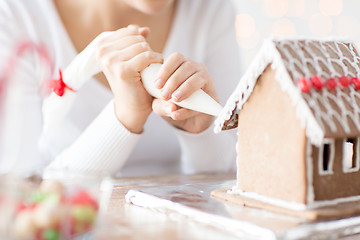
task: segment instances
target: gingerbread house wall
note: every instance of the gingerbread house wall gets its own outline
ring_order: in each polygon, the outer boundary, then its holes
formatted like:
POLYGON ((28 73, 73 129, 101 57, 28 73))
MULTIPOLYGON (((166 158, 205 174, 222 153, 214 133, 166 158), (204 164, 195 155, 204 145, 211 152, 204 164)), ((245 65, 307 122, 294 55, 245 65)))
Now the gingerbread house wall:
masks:
POLYGON ((291 100, 287 93, 281 90, 280 84, 276 81, 274 71, 268 66, 258 80, 252 94, 239 113, 238 158, 238 188, 247 192, 253 192, 265 196, 293 202, 306 203, 307 186, 306 175, 305 147, 306 143, 305 131, 301 126, 300 121, 296 116, 296 108, 291 104, 291 100))
POLYGON ((360 173, 358 168, 351 172, 345 170, 343 165, 344 157, 343 153, 344 139, 333 139, 334 143, 334 156, 332 166, 329 166, 329 173, 322 173, 319 168, 321 168, 322 160, 321 153, 319 157, 320 148, 313 146, 307 150, 312 152, 309 155, 309 157, 313 158, 309 160, 314 163, 313 166, 313 183, 314 199, 315 201, 330 200, 340 198, 350 197, 355 196, 360 196, 360 173))

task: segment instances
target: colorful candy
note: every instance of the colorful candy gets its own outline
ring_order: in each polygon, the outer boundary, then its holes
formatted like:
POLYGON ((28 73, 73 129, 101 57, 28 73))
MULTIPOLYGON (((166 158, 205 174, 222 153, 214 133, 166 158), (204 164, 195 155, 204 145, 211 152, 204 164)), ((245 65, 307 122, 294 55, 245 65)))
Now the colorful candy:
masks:
POLYGON ((61 230, 67 229, 68 234, 77 235, 85 232, 91 230, 95 223, 98 210, 98 204, 88 191, 82 189, 71 195, 67 195, 64 187, 59 181, 46 180, 26 199, 18 204, 14 223, 13 234, 18 239, 51 240, 56 240, 63 239, 61 230))

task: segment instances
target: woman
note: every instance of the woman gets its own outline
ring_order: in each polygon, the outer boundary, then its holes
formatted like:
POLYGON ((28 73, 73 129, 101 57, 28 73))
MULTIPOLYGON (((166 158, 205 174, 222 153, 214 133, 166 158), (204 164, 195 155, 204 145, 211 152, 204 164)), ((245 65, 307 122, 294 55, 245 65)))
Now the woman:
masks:
POLYGON ((8 102, 8 108, 15 109, 11 111, 13 128, 6 126, 4 154, 2 172, 14 168, 23 171, 33 170, 45 165, 49 168, 106 171, 123 175, 136 175, 179 172, 179 166, 184 173, 211 171, 231 171, 235 162, 233 147, 235 137, 231 133, 214 136, 211 126, 214 117, 177 107, 166 100, 181 101, 200 88, 216 99, 226 100, 239 77, 239 65, 233 24, 234 20, 231 3, 223 0, 109 0, 102 1, 92 0, 49 0, 17 1, 5 0, 0 3, 2 29, 0 34, 1 58, 3 62, 13 43, 21 38, 44 43, 55 63, 55 69, 63 68, 102 31, 117 31, 109 37, 105 38, 98 44, 97 60, 104 74, 98 74, 77 92, 77 98, 63 124, 51 135, 41 137, 42 119, 41 107, 43 99, 38 93, 38 84, 39 74, 44 67, 36 57, 28 55, 22 58, 12 79, 12 95, 18 93, 19 97, 15 103, 8 102), (162 99, 154 99, 146 92, 141 83, 140 72, 152 63, 164 63, 155 84, 162 92, 162 99), (24 143, 21 148, 21 154, 13 147, 20 138, 24 143), (9 163, 9 159, 19 159, 16 163, 9 163), (37 144, 40 139, 41 147, 37 144))

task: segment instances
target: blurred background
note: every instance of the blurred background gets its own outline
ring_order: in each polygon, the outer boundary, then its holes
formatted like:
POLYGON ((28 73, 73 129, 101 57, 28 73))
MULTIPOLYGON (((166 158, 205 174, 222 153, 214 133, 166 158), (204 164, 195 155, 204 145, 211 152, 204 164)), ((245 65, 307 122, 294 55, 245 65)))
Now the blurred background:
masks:
POLYGON ((360 33, 360 0, 233 0, 238 15, 236 20, 237 30, 237 40, 239 44, 241 57, 244 64, 242 71, 244 71, 256 54, 264 39, 270 36, 291 37, 297 37, 301 36, 312 37, 332 37, 330 36, 352 39, 359 47, 360 33))

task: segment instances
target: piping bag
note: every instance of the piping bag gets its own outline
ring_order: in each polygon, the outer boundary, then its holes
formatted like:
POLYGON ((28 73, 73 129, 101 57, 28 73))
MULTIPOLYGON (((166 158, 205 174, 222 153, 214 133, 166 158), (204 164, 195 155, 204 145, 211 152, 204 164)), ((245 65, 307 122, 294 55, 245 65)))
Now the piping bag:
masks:
MULTIPOLYGON (((96 60, 96 49, 98 41, 103 37, 113 33, 111 32, 103 32, 97 37, 81 52, 77 55, 63 72, 62 80, 68 88, 61 97, 54 92, 53 92, 44 100, 42 109, 43 113, 43 122, 44 120, 43 130, 45 134, 60 125, 62 121, 66 116, 70 109, 76 97, 76 91, 80 89, 86 81, 87 81, 94 75, 101 71, 100 67, 96 60)), ((203 90, 199 89, 186 99, 180 102, 173 102, 178 106, 211 115, 218 116, 223 107, 207 94, 203 90)), ((145 89, 147 90, 149 94, 156 98, 161 98, 160 92, 161 90, 156 88, 154 81, 162 64, 157 64, 152 64, 141 72, 142 81, 145 89)))

